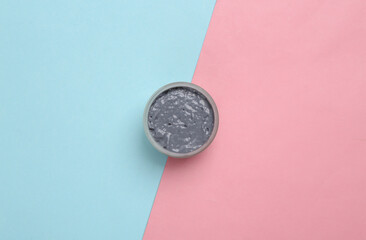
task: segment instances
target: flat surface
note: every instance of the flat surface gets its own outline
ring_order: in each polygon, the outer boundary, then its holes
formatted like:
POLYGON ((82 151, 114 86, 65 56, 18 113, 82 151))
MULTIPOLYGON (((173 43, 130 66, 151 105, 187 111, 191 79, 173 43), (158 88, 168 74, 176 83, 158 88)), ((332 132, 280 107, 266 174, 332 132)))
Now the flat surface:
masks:
POLYGON ((197 67, 193 82, 205 88, 217 103, 220 115, 220 126, 216 138, 206 151, 191 159, 168 159, 144 238, 148 240, 193 239, 318 240, 330 239, 335 240, 366 240, 366 44, 366 2, 361 0, 341 1, 269 1, 223 0, 217 2, 197 67))
POLYGON ((190 81, 197 61, 214 5, 214 0, 195 1, 191 0, 164 1, 7 1, 0 0, 0 239, 8 240, 37 239, 141 239, 165 163, 166 157, 158 153, 150 144, 144 135, 142 117, 145 105, 151 95, 161 86, 174 81, 190 81))

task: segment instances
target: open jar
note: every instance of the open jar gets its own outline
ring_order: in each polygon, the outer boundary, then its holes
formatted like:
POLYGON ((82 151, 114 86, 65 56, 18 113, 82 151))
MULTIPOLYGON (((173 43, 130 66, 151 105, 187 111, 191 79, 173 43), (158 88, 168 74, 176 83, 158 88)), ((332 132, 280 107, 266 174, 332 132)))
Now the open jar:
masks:
POLYGON ((154 93, 146 105, 143 118, 145 132, 148 139, 155 148, 162 153, 175 158, 187 158, 195 155, 201 152, 209 146, 215 137, 219 126, 219 119, 217 107, 211 96, 202 88, 194 84, 186 82, 176 82, 164 86, 154 93))

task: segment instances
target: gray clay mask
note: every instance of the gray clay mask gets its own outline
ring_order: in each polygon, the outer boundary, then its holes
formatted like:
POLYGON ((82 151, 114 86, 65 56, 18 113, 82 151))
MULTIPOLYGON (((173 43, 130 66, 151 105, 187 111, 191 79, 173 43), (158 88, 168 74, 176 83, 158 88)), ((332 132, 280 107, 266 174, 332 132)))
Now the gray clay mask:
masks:
POLYGON ((193 89, 185 87, 176 87, 168 90, 160 94, 155 100, 151 106, 148 113, 148 124, 149 130, 154 140, 167 150, 177 153, 189 153, 201 147, 209 138, 212 132, 214 125, 214 114, 211 105, 203 95, 193 89))

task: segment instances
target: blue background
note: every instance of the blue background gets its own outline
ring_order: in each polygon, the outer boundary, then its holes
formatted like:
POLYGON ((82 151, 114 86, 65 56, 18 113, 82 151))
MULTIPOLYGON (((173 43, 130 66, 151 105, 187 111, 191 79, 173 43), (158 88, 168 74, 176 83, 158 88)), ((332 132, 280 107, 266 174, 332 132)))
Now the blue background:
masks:
POLYGON ((191 81, 194 70, 214 6, 214 0, 135 1, 28 1, 0 0, 0 239, 141 239, 145 228, 167 157, 155 151, 145 138, 142 125, 142 116, 145 104, 154 91, 163 85, 175 81, 191 81))

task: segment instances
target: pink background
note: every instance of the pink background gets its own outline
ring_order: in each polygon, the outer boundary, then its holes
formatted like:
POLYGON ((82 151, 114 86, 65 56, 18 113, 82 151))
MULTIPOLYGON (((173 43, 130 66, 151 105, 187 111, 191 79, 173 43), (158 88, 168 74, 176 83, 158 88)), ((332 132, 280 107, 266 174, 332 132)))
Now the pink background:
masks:
POLYGON ((217 137, 213 143, 206 151, 191 159, 168 159, 145 234, 144 240, 187 239, 285 239, 299 239, 366 240, 366 2, 362 0, 333 1, 277 1, 219 0, 216 5, 197 67, 193 82, 207 89, 216 101, 220 112, 220 125, 217 137))

